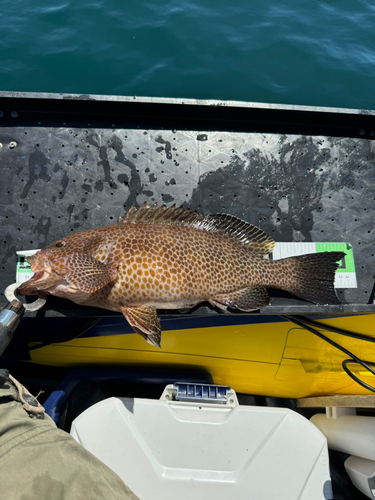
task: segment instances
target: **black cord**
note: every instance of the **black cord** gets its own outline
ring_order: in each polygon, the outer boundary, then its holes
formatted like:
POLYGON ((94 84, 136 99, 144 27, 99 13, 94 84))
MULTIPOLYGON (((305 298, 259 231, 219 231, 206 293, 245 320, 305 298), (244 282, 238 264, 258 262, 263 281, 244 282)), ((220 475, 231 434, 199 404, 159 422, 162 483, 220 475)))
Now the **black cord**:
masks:
MULTIPOLYGON (((342 362, 343 369, 344 369, 348 376, 352 378, 355 382, 373 392, 375 392, 375 389, 371 386, 367 384, 359 379, 351 372, 347 366, 348 363, 355 363, 357 362, 351 359, 347 359, 342 362)), ((369 362, 365 362, 374 366, 375 366, 375 363, 369 362)))
POLYGON ((335 333, 345 336, 357 339, 357 340, 361 340, 370 342, 375 343, 375 337, 371 337, 363 334, 354 333, 349 331, 338 328, 332 326, 319 323, 318 322, 305 317, 306 316, 300 316, 287 315, 283 316, 292 319, 293 318, 302 322, 308 325, 329 331, 335 333))
POLYGON ((353 379, 357 383, 364 388, 369 390, 375 393, 375 388, 362 381, 351 372, 347 365, 350 363, 355 363, 359 364, 368 371, 374 375, 375 375, 375 371, 370 365, 375 366, 375 362, 363 361, 351 352, 338 344, 313 328, 312 326, 356 339, 371 342, 375 342, 374 338, 364 335, 351 332, 319 323, 303 316, 281 315, 281 317, 307 330, 349 356, 350 358, 343 361, 342 366, 347 375, 353 379))
POLYGON ((96 319, 86 322, 67 334, 59 337, 58 338, 54 338, 48 341, 42 342, 37 345, 29 347, 29 351, 38 349, 49 345, 53 343, 61 343, 69 341, 75 338, 79 337, 85 333, 99 322, 101 318, 96 318, 96 319))

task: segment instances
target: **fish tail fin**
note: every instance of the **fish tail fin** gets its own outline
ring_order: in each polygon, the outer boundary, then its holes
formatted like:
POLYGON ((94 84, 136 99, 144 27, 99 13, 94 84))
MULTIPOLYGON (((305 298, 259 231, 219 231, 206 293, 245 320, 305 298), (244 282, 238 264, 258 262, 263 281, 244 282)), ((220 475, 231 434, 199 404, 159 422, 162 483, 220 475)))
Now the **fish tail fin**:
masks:
POLYGON ((334 286, 335 274, 340 262, 346 255, 344 252, 321 252, 323 253, 310 254, 274 261, 281 263, 288 278, 280 287, 281 288, 299 297, 319 305, 330 304, 340 304, 334 286))

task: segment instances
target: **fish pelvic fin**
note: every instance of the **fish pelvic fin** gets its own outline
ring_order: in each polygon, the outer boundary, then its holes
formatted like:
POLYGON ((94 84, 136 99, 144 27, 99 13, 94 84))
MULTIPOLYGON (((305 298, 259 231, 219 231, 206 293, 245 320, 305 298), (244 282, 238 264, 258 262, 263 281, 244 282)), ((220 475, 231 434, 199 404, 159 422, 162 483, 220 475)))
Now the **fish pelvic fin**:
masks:
POLYGON ((209 300, 212 305, 225 310, 227 307, 240 310, 246 312, 257 310, 268 305, 270 300, 267 292, 265 288, 259 285, 255 284, 233 292, 219 294, 209 300))
POLYGON ((69 256, 65 261, 64 266, 67 270, 62 276, 71 284, 75 286, 80 290, 87 293, 92 293, 100 289, 109 283, 114 282, 117 277, 117 269, 101 262, 88 254, 80 254, 76 253, 69 256))
POLYGON ((334 286, 335 274, 340 262, 346 255, 344 252, 321 252, 323 253, 309 254, 275 261, 275 264, 281 266, 276 273, 279 274, 279 284, 276 288, 281 288, 297 296, 314 303, 320 305, 340 304, 334 286))
POLYGON ((122 307, 121 309, 123 314, 136 333, 138 334, 151 345, 157 347, 161 348, 161 330, 160 321, 155 307, 148 305, 143 305, 138 307, 122 307))

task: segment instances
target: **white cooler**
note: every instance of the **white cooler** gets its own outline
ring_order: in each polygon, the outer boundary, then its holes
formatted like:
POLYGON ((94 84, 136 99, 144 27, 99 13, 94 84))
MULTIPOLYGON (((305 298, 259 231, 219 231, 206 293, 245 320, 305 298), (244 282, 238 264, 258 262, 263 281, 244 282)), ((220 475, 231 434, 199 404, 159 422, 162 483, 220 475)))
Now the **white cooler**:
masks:
POLYGON ((94 405, 80 415, 72 424, 71 435, 83 446, 119 475, 141 500, 221 500, 249 499, 260 500, 316 500, 332 498, 327 445, 326 439, 316 427, 302 416, 288 409, 238 405, 236 394, 230 388, 179 383, 167 386, 160 400, 120 398, 110 398, 94 405))

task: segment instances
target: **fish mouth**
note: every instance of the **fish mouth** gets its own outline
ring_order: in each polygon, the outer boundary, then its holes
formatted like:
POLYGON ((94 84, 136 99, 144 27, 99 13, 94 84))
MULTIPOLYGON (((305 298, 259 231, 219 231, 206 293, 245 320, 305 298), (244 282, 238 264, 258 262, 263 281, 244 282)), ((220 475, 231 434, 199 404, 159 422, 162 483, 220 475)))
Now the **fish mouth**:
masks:
POLYGON ((33 276, 29 279, 32 281, 37 282, 35 281, 40 281, 47 278, 50 274, 50 272, 43 270, 44 271, 39 271, 35 272, 33 276))
POLYGON ((19 295, 23 296, 28 295, 35 295, 40 290, 44 290, 48 288, 52 285, 50 278, 51 274, 51 269, 44 269, 46 270, 36 271, 34 274, 29 280, 25 282, 19 287, 17 291, 19 295))

